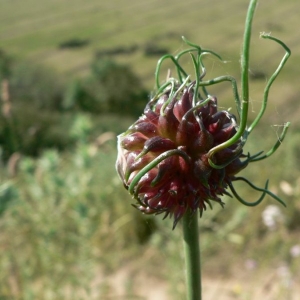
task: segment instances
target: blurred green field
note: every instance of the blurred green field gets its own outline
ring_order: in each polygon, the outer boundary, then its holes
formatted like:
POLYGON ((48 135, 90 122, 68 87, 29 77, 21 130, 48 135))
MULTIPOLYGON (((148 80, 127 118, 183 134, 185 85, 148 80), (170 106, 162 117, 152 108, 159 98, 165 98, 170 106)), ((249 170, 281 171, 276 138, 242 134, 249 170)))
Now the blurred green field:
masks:
MULTIPOLYGON (((96 51, 123 46, 137 45, 141 47, 134 55, 119 55, 115 57, 118 61, 131 64, 134 68, 148 83, 151 88, 156 58, 148 58, 143 55, 142 47, 149 43, 167 48, 172 54, 185 46, 181 39, 182 34, 192 41, 204 47, 216 50, 236 67, 239 58, 245 15, 248 1, 233 0, 226 2, 220 0, 208 1, 203 0, 197 1, 190 0, 186 1, 173 0, 131 1, 130 3, 119 0, 107 1, 90 1, 74 0, 71 5, 69 1, 49 0, 42 1, 30 0, 25 2, 20 0, 10 1, 0 0, 0 47, 14 55, 40 62, 47 64, 70 76, 84 73, 96 51), (91 42, 84 49, 71 50, 59 50, 58 46, 61 42, 74 38, 87 39, 91 42)), ((289 0, 283 3, 279 0, 260 1, 253 29, 253 68, 260 68, 262 60, 265 68, 272 67, 272 63, 281 50, 267 41, 259 41, 259 33, 265 31, 284 39, 293 50, 293 57, 290 61, 299 62, 300 48, 297 26, 299 22, 297 12, 300 7, 299 1, 289 0)), ((290 62, 290 71, 294 64, 290 62)))
MULTIPOLYGON (((15 104, 12 98, 12 112, 18 116, 24 114, 26 118, 44 120, 40 135, 29 134, 40 128, 33 128, 20 118, 20 127, 25 126, 30 146, 35 148, 34 139, 45 140, 49 149, 40 150, 33 156, 16 152, 6 161, 1 162, 0 183, 0 300, 109 299, 184 299, 184 267, 180 226, 172 231, 172 220, 161 220, 160 216, 145 217, 131 207, 131 199, 117 177, 114 167, 116 157, 115 136, 130 125, 133 118, 120 112, 102 115, 77 110, 66 112, 48 107, 37 110, 33 98, 45 105, 50 102, 56 87, 60 91, 69 81, 88 78, 91 65, 96 55, 105 51, 136 46, 136 50, 129 54, 104 54, 103 58, 128 65, 150 92, 154 86, 154 73, 158 56, 145 55, 146 46, 151 45, 175 53, 185 48, 181 36, 217 52, 227 61, 226 65, 211 56, 206 59, 207 77, 229 74, 239 78, 239 60, 247 1, 243 0, 180 1, 176 0, 122 1, 44 0, 12 1, 0 0, 0 49, 22 62, 30 78, 30 65, 44 66, 48 77, 43 73, 31 78, 47 80, 48 85, 30 92, 22 103, 20 94, 15 104), (61 43, 76 40, 88 42, 85 46, 74 48, 60 48, 61 43), (51 138, 59 140, 62 149, 51 149, 51 138)), ((276 68, 284 53, 278 45, 259 38, 259 32, 266 31, 283 40, 292 49, 292 56, 270 91, 270 102, 264 119, 250 138, 245 150, 252 153, 269 150, 278 138, 284 123, 291 120, 292 125, 283 144, 277 152, 267 160, 252 165, 241 174, 261 187, 269 177, 271 190, 281 196, 288 203, 285 209, 268 197, 259 207, 246 208, 235 200, 225 197, 225 210, 217 206, 205 213, 200 222, 204 285, 207 300, 296 299, 299 294, 300 266, 300 226, 299 153, 300 147, 298 98, 300 87, 298 83, 300 55, 298 32, 300 1, 260 0, 254 22, 252 42, 250 120, 254 118, 259 110, 266 81, 276 68), (262 214, 272 205, 280 209, 273 229, 265 225, 262 214), (255 79, 255 74, 262 74, 261 78, 255 79)), ((231 87, 225 83, 211 90, 219 97, 221 107, 233 107, 231 87)), ((243 185, 236 185, 245 199, 257 199, 258 195, 243 185)), ((166 73, 170 65, 166 64, 162 70, 166 73)), ((192 69, 191 61, 186 61, 187 67, 192 69)), ((1 113, 1 126, 6 123, 1 113)))
MULTIPOLYGON (((76 0, 71 2, 46 0, 42 2, 34 0, 26 1, 17 0, 13 2, 0 0, 0 48, 15 56, 49 66, 59 71, 67 79, 86 75, 96 52, 136 46, 138 50, 131 54, 118 54, 110 57, 119 63, 127 63, 141 79, 143 84, 151 91, 154 87, 154 73, 158 56, 145 56, 145 46, 150 45, 166 49, 172 54, 186 48, 180 36, 185 36, 195 43, 218 52, 228 63, 224 64, 211 57, 207 58, 207 77, 228 74, 239 77, 239 60, 245 16, 248 1, 232 0, 228 3, 220 0, 210 1, 174 1, 162 0, 125 2, 120 0, 106 1, 88 1, 76 0), (74 39, 81 39, 89 42, 85 47, 73 49, 60 49, 59 44, 74 39)), ((260 31, 271 32, 275 36, 282 39, 291 47, 293 54, 286 68, 280 76, 280 82, 271 89, 272 102, 271 106, 273 114, 283 111, 289 111, 285 102, 296 102, 299 89, 297 78, 300 58, 300 44, 297 30, 299 22, 297 12, 300 8, 299 2, 295 0, 282 1, 277 0, 259 2, 253 29, 252 47, 250 71, 254 74, 259 73, 268 78, 276 67, 283 53, 279 46, 269 41, 259 39, 260 31)), ((253 104, 261 102, 263 81, 253 81, 251 98, 253 104)), ((230 88, 221 86, 221 88, 215 88, 214 92, 227 101, 232 96, 230 88)), ((164 65, 165 75, 170 66, 164 65)), ((293 107, 292 114, 297 113, 293 107)), ((191 62, 186 63, 191 66, 191 62)))
MULTIPOLYGON (((172 219, 161 220, 160 216, 145 217, 130 206, 131 200, 114 171, 115 152, 114 141, 110 140, 99 148, 96 144, 80 144, 72 151, 61 154, 53 150, 46 151, 37 159, 23 157, 19 162, 17 174, 14 178, 2 175, 0 192, 1 208, 0 228, 2 233, 0 239, 1 256, 0 289, 1 299, 161 299, 184 299, 184 265, 180 225, 172 232, 172 219)), ((300 215, 298 179, 287 183, 280 178, 285 178, 275 160, 254 166, 246 174, 258 184, 263 184, 256 174, 271 179, 271 189, 286 200, 288 207, 284 209, 269 198, 257 208, 247 208, 235 200, 225 197, 225 210, 216 205, 213 210, 205 213, 200 223, 204 286, 208 299, 260 299, 267 296, 271 299, 286 299, 290 295, 299 295, 298 285, 300 260, 297 250, 299 246, 300 215), (275 220, 275 229, 269 229, 264 223, 262 215, 270 205, 278 207, 280 214, 275 220), (283 193, 281 189, 286 183, 290 188, 283 193)), ((259 196, 240 185, 239 192, 249 200, 259 196)), ((293 154, 284 151, 291 159, 293 154)))

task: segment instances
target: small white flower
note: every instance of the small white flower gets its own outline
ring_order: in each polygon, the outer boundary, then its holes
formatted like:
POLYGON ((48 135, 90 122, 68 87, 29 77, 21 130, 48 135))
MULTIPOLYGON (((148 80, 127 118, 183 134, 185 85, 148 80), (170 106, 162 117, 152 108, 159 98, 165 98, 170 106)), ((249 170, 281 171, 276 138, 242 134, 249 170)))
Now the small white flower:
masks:
POLYGON ((278 227, 276 226, 283 221, 283 216, 278 206, 274 205, 270 205, 266 207, 262 213, 262 216, 263 222, 270 230, 274 230, 278 227))
POLYGON ((284 193, 289 196, 292 196, 294 194, 294 190, 290 183, 289 183, 286 181, 281 181, 280 184, 280 188, 283 192, 284 193))
POLYGON ((291 256, 295 258, 300 256, 300 244, 298 244, 294 245, 292 248, 291 246, 290 252, 291 256))

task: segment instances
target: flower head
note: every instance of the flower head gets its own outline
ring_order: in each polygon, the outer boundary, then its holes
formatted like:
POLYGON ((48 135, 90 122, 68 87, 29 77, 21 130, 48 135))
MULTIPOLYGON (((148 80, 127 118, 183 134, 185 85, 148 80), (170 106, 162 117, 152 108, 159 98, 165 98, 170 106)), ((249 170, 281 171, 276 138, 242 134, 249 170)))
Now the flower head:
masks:
POLYGON ((235 116, 225 110, 218 111, 216 98, 211 96, 206 100, 197 99, 193 104, 194 90, 193 83, 182 87, 176 83, 173 94, 169 87, 165 88, 160 95, 151 100, 146 107, 142 116, 123 134, 118 137, 119 155, 117 163, 117 168, 125 186, 129 187, 134 182, 130 191, 139 202, 138 209, 145 213, 164 213, 174 216, 174 225, 188 209, 194 212, 199 208, 201 215, 212 200, 224 205, 219 196, 226 194, 226 189, 233 176, 247 165, 239 160, 242 155, 242 143, 240 139, 230 147, 220 151, 213 158, 213 164, 225 166, 218 170, 210 165, 208 153, 213 147, 230 139, 236 132, 237 125, 235 116))
MULTIPOLYGON (((203 50, 187 41, 186 42, 195 48, 185 51, 174 57, 167 55, 159 61, 156 74, 158 91, 146 106, 142 115, 127 131, 118 137, 118 156, 116 166, 119 175, 124 185, 138 202, 134 206, 145 214, 156 214, 163 213, 174 218, 174 227, 182 216, 187 212, 194 213, 199 210, 201 216, 207 205, 211 207, 211 201, 224 205, 221 199, 222 195, 230 195, 227 190, 229 188, 237 199, 247 205, 257 205, 268 194, 281 201, 267 189, 268 181, 265 188, 258 188, 244 178, 235 176, 251 162, 263 159, 271 154, 261 156, 261 152, 253 156, 243 154, 243 148, 250 132, 256 124, 250 126, 251 130, 246 130, 247 103, 239 101, 235 80, 226 76, 207 81, 203 81, 206 72, 202 60, 203 54, 211 53, 219 58, 215 53, 208 50, 203 50), (205 87, 217 83, 228 80, 232 83, 237 112, 241 124, 237 124, 237 118, 227 110, 219 110, 216 97, 210 95, 205 87), (254 203, 249 203, 243 200, 236 192, 231 183, 236 180, 243 180, 256 190, 263 192, 262 196, 254 203), (158 81, 158 75, 161 63, 166 58, 171 58, 175 64, 178 72, 178 79, 170 78, 161 86, 158 81), (196 78, 193 82, 180 65, 179 60, 181 56, 189 52, 195 65, 196 78), (193 50, 197 52, 197 57, 192 54, 193 50)), ((271 152, 273 153, 279 145, 275 144, 271 152)))

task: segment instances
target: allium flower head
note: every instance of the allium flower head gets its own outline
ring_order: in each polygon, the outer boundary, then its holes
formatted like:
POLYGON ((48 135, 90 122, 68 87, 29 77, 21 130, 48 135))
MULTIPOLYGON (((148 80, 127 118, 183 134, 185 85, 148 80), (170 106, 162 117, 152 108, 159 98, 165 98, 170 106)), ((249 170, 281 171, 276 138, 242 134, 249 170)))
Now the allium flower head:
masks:
POLYGON ((145 213, 164 213, 174 215, 175 224, 189 208, 193 212, 198 209, 203 212, 211 199, 223 205, 220 196, 226 194, 226 189, 233 176, 246 166, 240 159, 242 152, 242 144, 241 140, 230 147, 219 152, 213 157, 213 164, 227 166, 217 169, 212 167, 209 162, 208 151, 217 145, 228 140, 235 134, 237 125, 235 116, 225 110, 218 111, 216 97, 211 97, 204 101, 200 99, 193 105, 193 98, 194 92, 193 83, 181 89, 177 84, 176 91, 172 97, 170 88, 166 88, 157 99, 152 99, 147 105, 143 115, 132 125, 126 133, 118 137, 119 153, 117 168, 125 186, 129 187, 143 168, 147 168, 147 172, 143 172, 131 191, 139 203, 138 209, 145 213))
POLYGON ((218 109, 217 98, 207 93, 206 86, 223 81, 231 81, 233 88, 235 101, 239 118, 244 113, 245 107, 239 99, 234 79, 226 76, 207 81, 203 81, 206 72, 202 60, 203 54, 210 53, 219 57, 213 52, 201 49, 188 42, 188 44, 195 47, 189 51, 197 51, 197 57, 191 54, 196 72, 196 79, 192 82, 179 63, 179 59, 187 50, 175 57, 168 55, 164 57, 159 61, 156 74, 158 78, 161 63, 165 59, 170 57, 175 64, 178 72, 178 79, 170 78, 161 86, 157 80, 158 91, 146 106, 142 115, 126 132, 118 136, 118 155, 116 167, 124 185, 138 202, 134 206, 145 214, 156 214, 163 213, 174 218, 174 227, 182 216, 187 212, 194 213, 199 210, 201 216, 206 207, 211 205, 211 200, 223 206, 222 195, 230 195, 227 191, 228 187, 238 199, 245 204, 250 204, 241 199, 233 188, 232 182, 236 180, 244 180, 257 190, 262 191, 262 195, 255 204, 259 203, 267 193, 278 198, 267 190, 267 183, 264 189, 256 187, 243 178, 237 178, 236 175, 252 161, 266 158, 259 153, 253 156, 243 154, 243 147, 250 132, 246 130, 245 124, 238 125, 236 116, 227 110, 218 109))

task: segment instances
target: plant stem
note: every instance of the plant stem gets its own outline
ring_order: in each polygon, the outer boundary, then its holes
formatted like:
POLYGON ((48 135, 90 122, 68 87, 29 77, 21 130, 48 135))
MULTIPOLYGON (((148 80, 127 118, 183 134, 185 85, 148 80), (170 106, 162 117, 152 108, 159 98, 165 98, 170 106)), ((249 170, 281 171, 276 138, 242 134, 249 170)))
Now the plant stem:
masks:
POLYGON ((188 212, 183 217, 183 232, 184 244, 186 267, 186 282, 187 296, 187 300, 201 300, 201 273, 200 250, 199 242, 198 219, 198 214, 194 212, 191 216, 188 212))
POLYGON ((249 96, 249 69, 250 51, 250 47, 252 27, 252 23, 256 6, 257 4, 257 0, 251 0, 248 9, 245 24, 244 37, 243 42, 243 46, 241 58, 241 79, 242 101, 242 107, 240 131, 243 133, 246 128, 248 116, 249 96))
MULTIPOLYGON (((258 0, 250 0, 246 17, 243 44, 241 59, 241 89, 242 95, 240 120, 240 124, 236 133, 236 134, 226 141, 222 143, 217 145, 209 150, 208 155, 210 159, 217 151, 227 148, 235 143, 244 135, 246 130, 248 117, 249 99, 249 67, 250 51, 250 47, 252 27, 252 23, 257 3, 258 0)), ((247 138, 247 136, 244 137, 247 138)))

